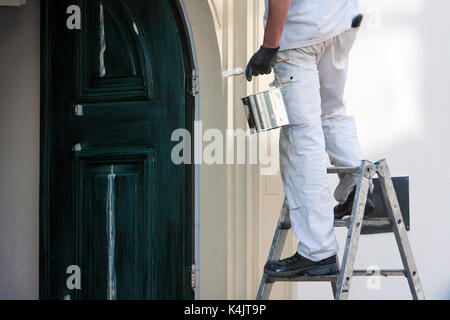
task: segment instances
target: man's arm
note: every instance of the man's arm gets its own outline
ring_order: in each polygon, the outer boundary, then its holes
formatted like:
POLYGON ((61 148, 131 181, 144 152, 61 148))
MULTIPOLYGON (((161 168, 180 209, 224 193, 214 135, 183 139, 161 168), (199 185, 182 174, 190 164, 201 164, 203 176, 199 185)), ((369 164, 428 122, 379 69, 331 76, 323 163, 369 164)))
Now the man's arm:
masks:
POLYGON ((258 52, 253 55, 246 68, 246 76, 248 81, 251 81, 252 77, 262 74, 270 74, 275 63, 276 56, 279 49, 280 40, 292 1, 293 0, 269 0, 268 18, 265 30, 264 41, 258 52))
POLYGON ((269 0, 269 5, 268 18, 265 30, 264 41, 263 46, 267 48, 278 48, 283 30, 288 14, 290 6, 291 6, 292 0, 269 0))

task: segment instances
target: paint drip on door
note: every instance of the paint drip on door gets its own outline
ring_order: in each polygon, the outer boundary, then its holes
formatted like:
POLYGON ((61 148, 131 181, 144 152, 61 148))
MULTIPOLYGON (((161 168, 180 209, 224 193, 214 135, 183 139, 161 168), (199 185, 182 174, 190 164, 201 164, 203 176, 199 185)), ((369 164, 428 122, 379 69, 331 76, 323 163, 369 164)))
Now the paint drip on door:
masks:
POLYGON ((106 203, 106 227, 108 246, 108 263, 107 286, 107 300, 116 300, 117 298, 116 282, 115 261, 115 187, 115 181, 114 164, 111 167, 111 172, 108 176, 107 194, 106 203))

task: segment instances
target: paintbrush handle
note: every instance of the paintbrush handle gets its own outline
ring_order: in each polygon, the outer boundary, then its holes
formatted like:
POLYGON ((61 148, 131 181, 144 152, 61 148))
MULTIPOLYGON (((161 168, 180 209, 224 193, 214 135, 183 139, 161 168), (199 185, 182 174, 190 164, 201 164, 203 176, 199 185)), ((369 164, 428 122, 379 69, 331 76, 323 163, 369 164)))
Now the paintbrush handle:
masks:
MULTIPOLYGON (((221 74, 223 78, 227 78, 233 76, 237 76, 245 73, 245 67, 239 67, 232 70, 225 71, 221 74)), ((276 61, 275 64, 281 63, 289 61, 289 58, 285 58, 287 59, 281 59, 276 61)))

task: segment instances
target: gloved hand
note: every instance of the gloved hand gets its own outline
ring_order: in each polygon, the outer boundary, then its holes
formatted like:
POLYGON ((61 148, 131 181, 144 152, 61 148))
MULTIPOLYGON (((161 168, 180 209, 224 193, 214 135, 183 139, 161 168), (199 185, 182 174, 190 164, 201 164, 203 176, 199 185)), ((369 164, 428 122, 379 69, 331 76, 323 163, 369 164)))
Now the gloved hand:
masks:
POLYGON ((253 56, 250 60, 247 66, 246 71, 246 77, 248 81, 252 81, 252 76, 257 76, 263 74, 270 74, 275 63, 276 56, 280 48, 268 48, 261 46, 259 50, 253 56))

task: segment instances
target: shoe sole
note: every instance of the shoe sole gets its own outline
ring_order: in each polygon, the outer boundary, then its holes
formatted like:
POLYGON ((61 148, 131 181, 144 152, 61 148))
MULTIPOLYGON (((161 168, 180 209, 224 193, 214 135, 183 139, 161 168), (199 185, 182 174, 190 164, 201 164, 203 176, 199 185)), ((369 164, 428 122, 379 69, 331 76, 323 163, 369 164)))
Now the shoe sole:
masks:
POLYGON ((327 265, 311 267, 311 268, 300 271, 296 270, 284 272, 277 272, 266 269, 264 270, 265 274, 269 276, 274 277, 293 278, 303 276, 313 276, 334 275, 339 272, 338 268, 336 264, 331 265, 327 265))

